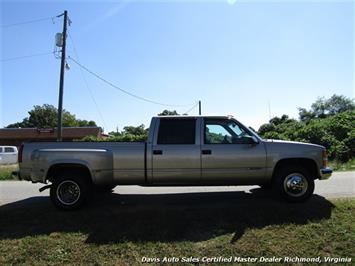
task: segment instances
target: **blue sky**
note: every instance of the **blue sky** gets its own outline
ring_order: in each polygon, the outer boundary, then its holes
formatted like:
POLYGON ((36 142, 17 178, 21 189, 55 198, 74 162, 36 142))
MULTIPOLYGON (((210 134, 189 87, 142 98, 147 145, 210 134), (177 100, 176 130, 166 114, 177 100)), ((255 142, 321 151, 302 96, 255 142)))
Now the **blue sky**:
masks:
MULTIPOLYGON (((320 96, 329 97, 335 93, 354 98, 354 5, 352 1, 227 1, 112 1, 108 2, 90 1, 47 1, 15 1, 1 1, 1 60, 20 56, 51 52, 54 47, 54 34, 62 30, 62 19, 49 20, 9 27, 3 25, 55 16, 67 9, 72 22, 69 32, 73 40, 81 63, 104 78, 130 92, 152 100, 165 103, 191 106, 177 107, 165 107, 138 100, 122 93, 85 72, 84 73, 89 89, 85 85, 80 69, 75 63, 68 61, 72 68, 65 73, 64 107, 81 119, 94 120, 108 132, 129 125, 149 124, 150 118, 165 109, 175 109, 181 113, 185 112, 198 100, 202 100, 202 112, 206 115, 233 115, 242 122, 256 128, 269 120, 269 101, 272 116, 285 114, 297 118, 297 107, 308 107, 320 96)), ((33 106, 48 103, 57 106, 60 61, 51 54, 41 56, 1 62, 0 127, 22 120, 33 106)), ((68 55, 76 58, 72 41, 68 40, 68 55)), ((198 109, 194 108, 190 114, 197 114, 198 109)))

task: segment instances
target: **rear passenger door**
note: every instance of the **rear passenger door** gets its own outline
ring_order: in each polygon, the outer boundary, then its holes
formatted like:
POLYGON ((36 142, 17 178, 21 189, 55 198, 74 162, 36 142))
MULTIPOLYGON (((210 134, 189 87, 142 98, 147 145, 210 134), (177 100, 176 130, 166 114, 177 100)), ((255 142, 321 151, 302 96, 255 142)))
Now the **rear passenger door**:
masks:
POLYGON ((160 118, 158 124, 158 130, 153 142, 152 153, 153 181, 154 184, 194 184, 200 181, 201 177, 200 145, 199 138, 200 126, 197 122, 197 118, 182 118, 160 118))

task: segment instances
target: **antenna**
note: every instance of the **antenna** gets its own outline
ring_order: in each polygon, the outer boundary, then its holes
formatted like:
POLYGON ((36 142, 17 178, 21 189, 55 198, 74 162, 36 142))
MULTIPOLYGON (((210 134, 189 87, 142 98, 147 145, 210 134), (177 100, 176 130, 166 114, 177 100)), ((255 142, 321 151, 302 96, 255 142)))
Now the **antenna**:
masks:
POLYGON ((268 100, 268 107, 269 115, 269 119, 270 121, 272 117, 271 116, 271 109, 270 100, 268 100))

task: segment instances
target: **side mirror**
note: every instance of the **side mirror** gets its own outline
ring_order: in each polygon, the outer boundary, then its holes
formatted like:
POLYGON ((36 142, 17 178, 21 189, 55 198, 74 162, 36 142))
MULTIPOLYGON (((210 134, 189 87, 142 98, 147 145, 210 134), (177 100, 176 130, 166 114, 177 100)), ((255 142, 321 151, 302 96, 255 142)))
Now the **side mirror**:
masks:
POLYGON ((255 136, 251 136, 251 140, 253 141, 253 144, 258 144, 259 142, 259 141, 255 136))
POLYGON ((232 143, 235 144, 249 144, 253 145, 254 144, 258 144, 259 142, 259 140, 254 136, 245 136, 241 138, 239 138, 233 137, 232 139, 232 143))

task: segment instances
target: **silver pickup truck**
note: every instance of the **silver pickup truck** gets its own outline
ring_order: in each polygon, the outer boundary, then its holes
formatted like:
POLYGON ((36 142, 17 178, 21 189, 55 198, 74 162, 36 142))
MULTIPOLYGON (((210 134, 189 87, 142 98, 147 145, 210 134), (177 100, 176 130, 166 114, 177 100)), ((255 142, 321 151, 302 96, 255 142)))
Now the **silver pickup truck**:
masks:
POLYGON ((333 171, 327 167, 327 157, 325 147, 317 145, 295 142, 263 139, 250 129, 231 117, 217 116, 167 116, 152 118, 147 141, 135 143, 105 142, 35 142, 22 145, 19 152, 20 178, 34 182, 51 183, 44 188, 50 188, 50 197, 55 206, 62 209, 75 209, 81 207, 89 198, 94 187, 109 191, 117 185, 170 186, 259 185, 263 187, 271 187, 286 200, 296 202, 307 200, 313 193, 315 179, 328 179, 333 171))

